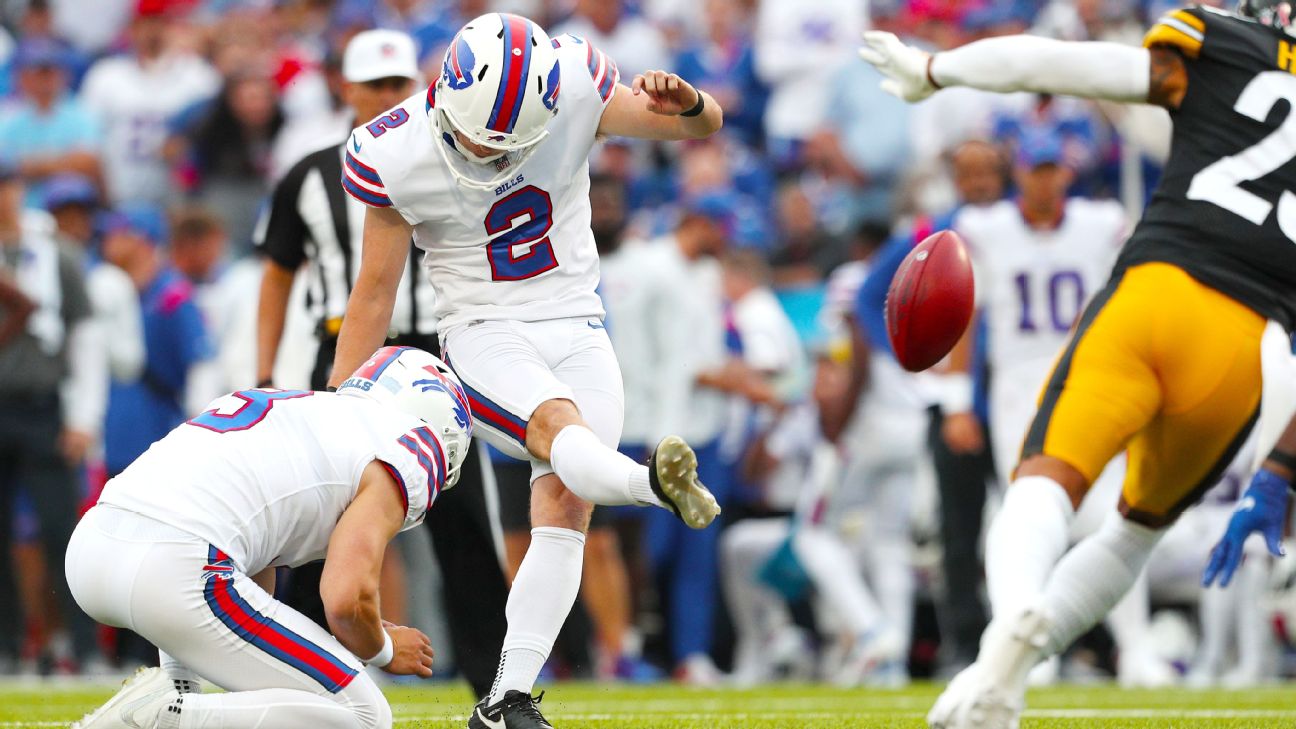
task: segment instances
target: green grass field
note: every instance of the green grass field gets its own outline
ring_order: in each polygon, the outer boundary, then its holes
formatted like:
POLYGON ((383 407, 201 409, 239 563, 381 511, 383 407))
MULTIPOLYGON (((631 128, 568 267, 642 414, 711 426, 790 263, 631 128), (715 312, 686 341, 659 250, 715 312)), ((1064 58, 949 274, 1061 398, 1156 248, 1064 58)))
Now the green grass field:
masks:
MULTIPOLYGON (((782 686, 754 691, 695 690, 671 686, 629 687, 563 683, 552 688, 541 706, 558 729, 725 729, 732 727, 760 729, 797 729, 813 727, 923 727, 922 718, 939 688, 925 684, 894 691, 842 690, 808 686, 782 686)), ((1201 728, 1232 727, 1252 729, 1296 726, 1296 686, 1240 691, 1126 691, 1104 686, 1052 688, 1032 693, 1022 729, 1113 727, 1201 728)), ((48 727, 68 725, 110 695, 113 689, 53 684, 0 684, 0 727, 48 727)), ((462 728, 472 700, 466 689, 457 685, 388 689, 398 727, 462 728)))

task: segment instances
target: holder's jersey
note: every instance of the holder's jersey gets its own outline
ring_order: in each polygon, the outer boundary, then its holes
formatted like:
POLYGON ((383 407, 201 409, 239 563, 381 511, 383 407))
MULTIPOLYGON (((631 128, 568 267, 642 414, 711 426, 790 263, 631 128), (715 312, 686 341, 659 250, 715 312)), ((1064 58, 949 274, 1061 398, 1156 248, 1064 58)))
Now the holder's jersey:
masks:
POLYGON ((1117 271, 1149 261, 1167 262, 1291 330, 1296 322, 1296 154, 1296 39, 1279 30, 1220 11, 1195 7, 1166 14, 1147 34, 1144 45, 1173 47, 1183 55, 1189 81, 1180 109, 1171 112, 1174 125, 1171 152, 1158 189, 1118 263, 1117 271))
POLYGON ((1067 201, 1062 220, 1054 230, 1036 230, 1027 225, 1016 202, 1007 200, 986 206, 964 206, 952 225, 966 241, 973 259, 978 305, 987 321, 988 342, 987 357, 995 378, 1023 366, 1038 373, 1029 386, 1034 396, 1088 300, 1099 290, 1108 279, 1112 263, 1128 232, 1128 221, 1119 203, 1074 198, 1067 201))
POLYGON ((373 207, 393 207, 414 227, 416 244, 425 251, 423 264, 437 294, 437 311, 443 331, 478 319, 534 321, 572 317, 601 317, 604 311, 596 289, 599 279, 599 262, 590 224, 588 159, 603 111, 613 96, 619 76, 613 61, 579 37, 566 35, 553 39, 560 65, 558 110, 530 158, 493 190, 478 190, 457 183, 446 164, 481 180, 490 180, 511 163, 512 155, 482 165, 463 159, 449 134, 439 134, 431 116, 435 113, 435 85, 352 133, 345 158, 343 186, 351 195, 373 207))
POLYGON ((232 393, 213 401, 205 412, 177 427, 106 485, 99 503, 132 511, 190 532, 226 552, 243 572, 253 575, 268 566, 293 566, 324 558, 333 528, 356 494, 363 469, 378 460, 401 488, 407 508, 403 530, 420 524, 444 482, 446 470, 444 450, 434 433, 420 420, 357 395, 316 392, 258 389, 232 393))

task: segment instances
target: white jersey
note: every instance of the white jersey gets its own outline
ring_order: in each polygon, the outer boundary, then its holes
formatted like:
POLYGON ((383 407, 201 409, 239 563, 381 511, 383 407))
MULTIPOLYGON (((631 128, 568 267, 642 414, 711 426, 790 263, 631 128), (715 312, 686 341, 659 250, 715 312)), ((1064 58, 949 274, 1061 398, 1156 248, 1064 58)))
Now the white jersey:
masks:
POLYGON ((988 206, 967 206, 957 215, 953 226, 968 244, 975 272, 978 304, 988 332, 986 355, 990 371, 990 417, 995 436, 995 464, 1009 474, 1035 409, 1036 401, 1054 361, 1067 342, 1069 332, 1089 300, 1109 279, 1111 266, 1128 233, 1128 221, 1123 208, 1113 201, 1068 200, 1058 228, 1037 231, 1026 224, 1015 201, 1004 201, 988 206))
POLYGON ((172 118, 192 104, 216 95, 222 79, 213 67, 197 56, 176 54, 163 57, 143 67, 135 56, 112 57, 98 61, 87 74, 81 93, 87 107, 97 115, 104 131, 102 155, 109 194, 113 201, 132 200, 162 202, 171 196, 172 183, 169 167, 161 155, 172 118))
POLYGON ((1003 201, 986 207, 964 207, 953 223, 970 248, 975 273, 978 305, 988 324, 988 361, 993 371, 1028 362, 1051 361, 1061 348, 1085 304, 1108 280, 1114 259, 1129 230, 1123 207, 1113 201, 1068 200, 1060 226, 1051 230, 1035 230, 1026 224, 1015 201, 1003 201))
POLYGON ((716 439, 724 425, 728 398, 718 390, 697 385, 699 374, 720 369, 729 357, 726 351, 721 269, 714 257, 686 260, 673 236, 645 243, 627 244, 608 258, 601 290, 608 306, 608 333, 621 365, 626 403, 622 440, 628 443, 652 445, 666 435, 675 433, 698 446, 716 439))
POLYGON ((377 459, 400 484, 407 507, 404 530, 420 524, 446 477, 444 450, 435 434, 420 420, 357 395, 287 390, 246 390, 217 398, 204 413, 177 427, 106 485, 99 503, 138 513, 201 537, 230 556, 241 571, 253 575, 268 566, 293 566, 324 558, 333 528, 356 494, 362 470, 377 459))
MULTIPOLYGON (((443 331, 477 320, 537 321, 560 318, 601 317, 604 311, 596 290, 599 280, 598 256, 590 226, 588 159, 604 109, 614 94, 619 74, 614 63, 583 40, 569 35, 554 39, 561 70, 557 115, 547 125, 548 135, 515 174, 493 190, 478 190, 456 183, 443 155, 460 156, 456 149, 439 149, 437 145, 454 145, 451 135, 436 136, 429 117, 435 105, 434 87, 408 99, 387 114, 354 131, 347 144, 343 185, 351 195, 374 207, 393 207, 414 227, 416 244, 426 252, 422 262, 438 296, 437 312, 443 331)), ((454 160, 485 181, 500 172, 497 162, 480 165, 454 160)))

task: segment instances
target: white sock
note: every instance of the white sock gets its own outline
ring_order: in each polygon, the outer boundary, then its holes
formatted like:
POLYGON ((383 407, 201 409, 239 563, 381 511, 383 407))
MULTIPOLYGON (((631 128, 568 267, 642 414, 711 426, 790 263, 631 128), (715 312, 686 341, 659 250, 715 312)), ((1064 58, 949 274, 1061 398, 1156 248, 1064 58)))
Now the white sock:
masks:
POLYGON ((1165 530, 1154 530, 1134 523, 1114 513, 1096 533, 1084 539, 1058 563, 1045 589, 1040 604, 1049 619, 1049 653, 1057 653, 1106 616, 1136 581, 1152 551, 1165 530))
POLYGON ((531 542, 514 580, 506 606, 507 630, 503 645, 500 665, 487 704, 495 704, 507 691, 516 690, 529 694, 579 591, 585 540, 584 533, 557 527, 536 527, 531 532, 531 542))
POLYGON ((835 610, 841 620, 857 635, 864 635, 877 629, 885 622, 878 604, 863 579, 862 570, 854 557, 836 537, 817 527, 804 527, 797 532, 794 542, 795 553, 825 601, 835 610))
POLYGON ((254 691, 213 694, 186 694, 161 712, 157 725, 158 729, 356 729, 365 726, 355 712, 332 700, 307 691, 287 689, 265 689, 254 691))
POLYGON ((200 677, 190 669, 163 651, 159 650, 159 666, 163 671, 173 682, 175 689, 181 693, 202 693, 202 682, 200 677))
POLYGON ((1146 570, 1141 570, 1135 581, 1106 617, 1106 623, 1121 655, 1138 647, 1148 636, 1150 621, 1149 590, 1146 570))
POLYGON ((625 455, 606 445, 586 426, 570 425, 561 430, 553 439, 550 450, 550 464, 565 486, 580 498, 598 505, 663 505, 651 490, 647 466, 636 463, 625 455))
POLYGON ((985 550, 987 585, 993 617, 1015 615, 1036 601, 1052 569, 1068 547, 1068 529, 1074 513, 1069 496, 1059 483, 1042 475, 1018 478, 1007 490, 1002 505, 987 533, 985 550))

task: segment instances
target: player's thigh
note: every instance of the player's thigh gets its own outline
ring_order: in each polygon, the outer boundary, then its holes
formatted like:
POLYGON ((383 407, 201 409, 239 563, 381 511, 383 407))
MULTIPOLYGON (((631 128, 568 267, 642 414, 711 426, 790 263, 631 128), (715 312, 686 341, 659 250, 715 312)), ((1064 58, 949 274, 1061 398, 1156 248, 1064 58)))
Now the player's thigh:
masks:
POLYGON ((245 575, 237 571, 217 548, 197 542, 175 549, 155 550, 141 563, 132 598, 132 614, 135 628, 143 637, 203 677, 229 691, 248 691, 272 688, 299 690, 327 698, 353 711, 362 727, 389 727, 391 722, 390 708, 378 687, 363 671, 363 664, 329 633, 297 611, 275 600, 245 575))
POLYGON ((534 341, 534 332, 528 333, 526 327, 550 329, 549 322, 530 323, 507 321, 487 321, 453 328, 445 334, 443 353, 463 385, 469 398, 476 434, 509 456, 525 460, 530 458, 526 445, 527 428, 532 415, 540 404, 551 399, 575 399, 572 389, 557 378, 534 341))
POLYGON ((1258 416, 1262 390, 1261 342, 1266 321, 1249 308, 1183 275, 1164 285, 1179 309, 1177 317, 1162 324, 1155 340, 1158 371, 1163 384, 1164 400, 1160 413, 1129 444, 1129 472, 1122 492, 1121 509, 1130 517, 1149 526, 1161 526, 1173 520, 1218 481, 1246 441, 1258 416))
POLYGON ((1040 454, 1058 459, 1079 471, 1091 485, 1106 465, 1154 417, 1161 405, 1161 387, 1148 343, 1157 325, 1149 312, 1169 305, 1159 299, 1156 280, 1138 274, 1137 268, 1112 279, 1089 303, 1041 391, 1038 409, 1024 438, 1021 461, 1040 454))
POLYGON ((590 328, 585 320, 572 320, 571 325, 571 350, 554 367, 553 372, 559 381, 571 389, 582 420, 610 449, 618 447, 624 422, 624 392, 622 376, 616 356, 605 330, 590 328))

